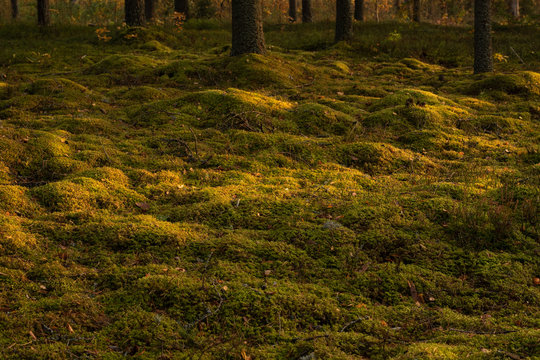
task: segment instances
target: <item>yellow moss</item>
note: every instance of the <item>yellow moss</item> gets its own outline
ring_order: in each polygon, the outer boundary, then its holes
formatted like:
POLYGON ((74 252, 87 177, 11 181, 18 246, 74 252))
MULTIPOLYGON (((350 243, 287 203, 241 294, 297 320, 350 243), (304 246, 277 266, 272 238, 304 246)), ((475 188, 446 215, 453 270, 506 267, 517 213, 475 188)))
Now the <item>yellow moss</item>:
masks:
POLYGON ((409 102, 412 106, 413 104, 442 105, 458 106, 455 102, 449 99, 430 92, 416 89, 405 89, 396 92, 396 93, 389 95, 380 100, 375 102, 369 109, 370 111, 374 111, 390 107, 401 105, 405 105, 409 102))
POLYGON ((39 209, 37 205, 28 197, 28 189, 20 186, 10 185, 0 185, 0 210, 11 213, 18 214, 23 213, 31 216, 36 215, 39 209))
POLYGON ((417 59, 413 58, 405 58, 399 61, 401 62, 401 63, 414 70, 420 70, 429 71, 433 72, 440 71, 443 69, 441 66, 425 63, 417 59))
POLYGON ((17 217, 7 216, 0 214, 0 251, 5 250, 12 251, 29 248, 36 245, 37 241, 34 235, 23 228, 21 219, 17 217))
POLYGON ((151 40, 141 45, 141 49, 149 51, 165 53, 169 53, 173 50, 167 46, 156 40, 151 40))
POLYGON ((68 79, 62 78, 55 78, 51 79, 40 79, 33 82, 25 89, 29 94, 36 95, 48 96, 65 98, 65 99, 73 101, 79 101, 84 99, 91 95, 91 91, 87 88, 68 79))

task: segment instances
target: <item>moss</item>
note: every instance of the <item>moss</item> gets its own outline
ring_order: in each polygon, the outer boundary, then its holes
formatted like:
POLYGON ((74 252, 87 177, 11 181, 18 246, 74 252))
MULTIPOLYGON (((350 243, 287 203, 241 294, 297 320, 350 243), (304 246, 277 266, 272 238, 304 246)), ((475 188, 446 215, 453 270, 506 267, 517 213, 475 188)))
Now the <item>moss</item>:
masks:
POLYGON ((293 110, 290 116, 302 134, 311 135, 316 135, 330 134, 343 135, 352 129, 355 122, 354 118, 344 113, 323 105, 318 104, 304 103, 293 110))
POLYGON ((151 40, 147 42, 146 42, 139 47, 142 49, 148 51, 162 53, 168 53, 172 52, 172 49, 167 46, 156 40, 151 40))
POLYGON ((284 59, 275 55, 264 56, 256 54, 249 54, 241 56, 227 58, 221 61, 221 66, 228 79, 234 79, 232 83, 242 87, 268 86, 282 88, 291 88, 296 86, 300 83, 307 83, 311 74, 305 65, 289 60, 284 59))
POLYGON ((494 92, 499 91, 506 94, 513 95, 540 95, 539 79, 540 77, 536 72, 523 72, 516 74, 500 74, 490 75, 475 81, 466 88, 464 90, 465 94, 478 95, 484 92, 494 92))
POLYGON ((0 215, 0 250, 6 253, 10 253, 15 251, 28 249, 36 246, 37 240, 34 234, 23 228, 21 219, 11 216, 0 215))
POLYGON ((203 127, 232 128, 238 128, 253 131, 259 131, 264 128, 282 127, 280 122, 272 116, 285 114, 293 105, 287 101, 283 101, 257 93, 231 88, 225 91, 219 90, 209 90, 190 94, 176 100, 160 102, 128 110, 128 116, 131 122, 139 125, 150 124, 161 124, 174 121, 186 122, 192 126, 203 127))
POLYGON ((172 251, 185 245, 187 241, 196 241, 200 238, 200 234, 195 231, 197 229, 181 224, 174 224, 167 222, 158 220, 154 217, 149 215, 138 215, 129 217, 98 217, 87 222, 73 231, 77 239, 85 243, 118 250, 123 249, 142 249, 150 247, 157 249, 161 247, 163 252, 172 251))
POLYGON ((457 104, 451 100, 437 95, 433 93, 426 91, 414 89, 399 90, 393 94, 387 96, 380 100, 375 102, 369 109, 371 111, 375 111, 396 106, 405 105, 409 102, 412 106, 416 104, 423 105, 444 105, 457 106, 457 104))
POLYGON ((63 78, 55 78, 53 79, 40 79, 33 82, 28 85, 25 90, 28 94, 63 98, 72 101, 80 101, 91 97, 92 93, 89 89, 71 80, 63 78))
POLYGON ((441 66, 429 64, 426 63, 414 58, 405 58, 399 61, 401 63, 414 70, 421 70, 425 71, 434 72, 440 71, 443 69, 441 66))
POLYGON ((76 177, 70 180, 61 181, 52 183, 32 189, 32 193, 39 201, 44 206, 52 211, 90 211, 101 208, 116 209, 127 207, 134 207, 136 203, 145 201, 144 197, 116 182, 112 182, 112 187, 107 178, 100 179, 101 181, 86 177, 76 177))
POLYGON ((28 195, 28 190, 24 187, 12 185, 0 185, 0 210, 8 213, 21 214, 31 217, 39 211, 39 207, 32 200, 28 195))
POLYGON ((103 75, 108 78, 117 83, 128 84, 151 80, 156 77, 153 73, 158 66, 159 62, 149 57, 132 55, 111 55, 90 66, 84 70, 84 74, 89 75, 103 75))

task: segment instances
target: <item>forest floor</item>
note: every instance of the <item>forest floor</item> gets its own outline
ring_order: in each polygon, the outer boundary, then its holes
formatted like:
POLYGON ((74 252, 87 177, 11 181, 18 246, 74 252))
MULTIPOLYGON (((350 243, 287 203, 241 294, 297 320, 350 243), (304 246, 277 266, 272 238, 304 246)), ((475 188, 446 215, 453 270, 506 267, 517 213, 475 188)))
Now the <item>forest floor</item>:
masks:
POLYGON ((496 74, 472 76, 472 35, 470 29, 400 24, 360 25, 351 44, 332 45, 332 24, 270 26, 266 32, 269 54, 229 58, 230 34, 224 26, 204 21, 188 23, 180 33, 170 29, 113 29, 107 42, 98 39, 93 27, 55 27, 41 32, 33 26, 16 25, 0 27, 0 342, 1 359, 283 359, 539 359, 540 355, 540 248, 539 244, 540 154, 540 31, 538 27, 503 27, 495 29, 496 74))

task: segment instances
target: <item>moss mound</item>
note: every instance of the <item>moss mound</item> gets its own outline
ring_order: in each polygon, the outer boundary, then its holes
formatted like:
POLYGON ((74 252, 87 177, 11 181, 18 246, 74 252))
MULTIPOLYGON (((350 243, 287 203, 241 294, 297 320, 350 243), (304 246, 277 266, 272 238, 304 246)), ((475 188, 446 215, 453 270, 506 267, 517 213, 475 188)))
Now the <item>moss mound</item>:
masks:
POLYGON ((117 83, 131 84, 146 81, 150 82, 155 80, 155 70, 158 66, 159 62, 152 58, 139 55, 110 55, 85 69, 83 73, 87 75, 101 75, 117 83))
POLYGON ((426 63, 414 58, 405 58, 399 61, 403 64, 405 65, 409 68, 415 70, 421 70, 430 72, 434 72, 441 71, 443 68, 440 66, 426 63))
POLYGON ((313 103, 305 103, 300 105, 291 111, 291 118, 298 128, 300 133, 308 135, 322 135, 329 134, 342 135, 352 130, 356 120, 351 116, 324 105, 313 103))
POLYGON ((83 100, 91 95, 91 93, 89 89, 71 80, 63 78, 55 78, 53 79, 40 79, 33 82, 26 87, 25 91, 32 95, 37 95, 58 97, 73 101, 83 100))
POLYGON ((52 211, 80 211, 91 212, 97 209, 109 209, 134 208, 138 202, 143 202, 147 200, 143 196, 115 181, 109 181, 105 178, 98 180, 86 177, 76 177, 71 179, 47 184, 36 188, 32 189, 32 195, 36 197, 43 206, 52 211))
POLYGON ((222 60, 217 65, 224 70, 228 80, 240 87, 265 87, 292 88, 302 83, 308 82, 310 74, 306 66, 295 62, 291 60, 286 60, 275 55, 264 56, 256 54, 249 54, 236 57, 229 57, 222 60))
POLYGON ((514 74, 502 74, 490 75, 474 82, 464 89, 464 93, 472 95, 478 95, 484 92, 488 92, 499 91, 511 95, 540 95, 540 74, 531 71, 514 74))
POLYGON ((418 105, 422 106, 427 105, 448 105, 457 106, 457 104, 451 100, 437 95, 433 93, 426 91, 414 89, 407 89, 403 90, 400 90, 377 101, 370 106, 369 111, 375 111, 387 108, 402 105, 418 105))
POLYGON ((170 122, 183 122, 198 127, 234 128, 252 131, 261 131, 266 128, 282 127, 280 121, 273 116, 283 115, 294 106, 291 103, 253 92, 231 88, 226 90, 209 90, 190 94, 179 99, 154 103, 140 107, 131 108, 128 112, 129 122, 139 125, 163 124, 170 122))

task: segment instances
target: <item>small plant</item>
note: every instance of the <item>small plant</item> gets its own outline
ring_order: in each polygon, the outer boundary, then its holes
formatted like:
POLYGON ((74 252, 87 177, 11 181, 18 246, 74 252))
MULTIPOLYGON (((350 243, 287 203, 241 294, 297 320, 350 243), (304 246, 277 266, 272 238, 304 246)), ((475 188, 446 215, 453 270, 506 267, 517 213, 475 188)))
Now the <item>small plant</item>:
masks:
POLYGON ((111 40, 113 38, 107 34, 111 31, 104 27, 102 28, 98 28, 95 32, 99 41, 107 42, 111 40))

